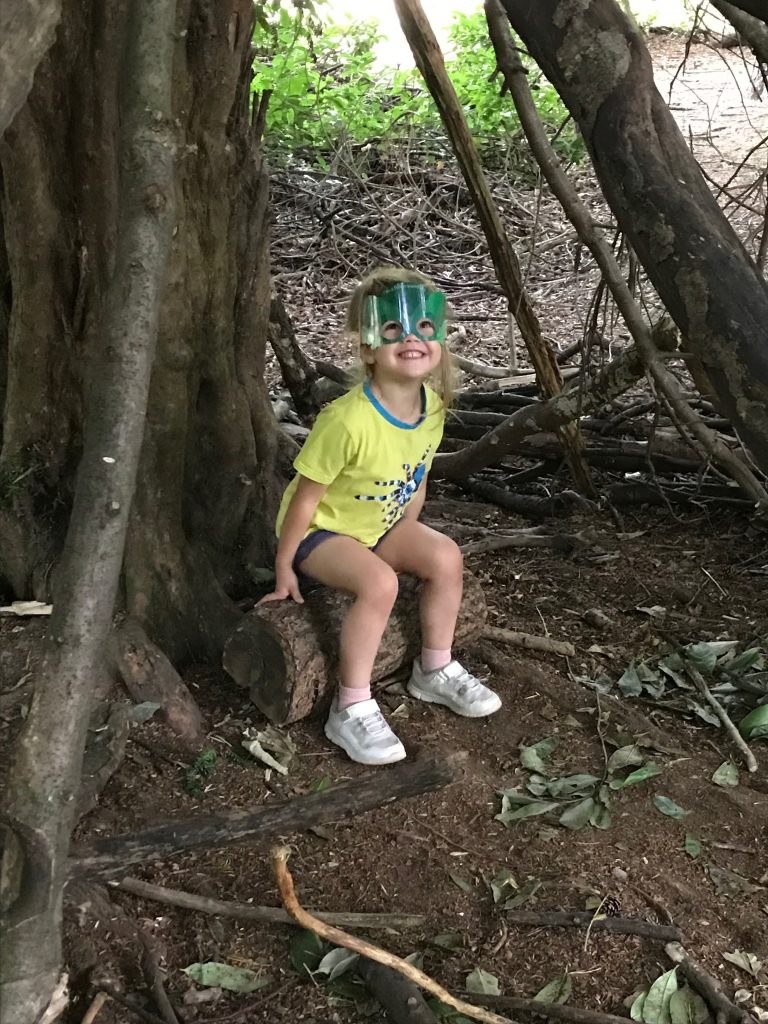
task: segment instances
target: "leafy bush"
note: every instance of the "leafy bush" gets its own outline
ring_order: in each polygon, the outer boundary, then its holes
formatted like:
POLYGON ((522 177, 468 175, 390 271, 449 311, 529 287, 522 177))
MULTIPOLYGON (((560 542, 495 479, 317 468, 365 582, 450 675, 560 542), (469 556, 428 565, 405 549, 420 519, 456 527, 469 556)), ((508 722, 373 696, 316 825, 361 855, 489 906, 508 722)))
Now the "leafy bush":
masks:
MULTIPOLYGON (((326 169, 334 158, 358 165, 362 159, 389 155, 407 145, 424 160, 443 159, 449 148, 437 110, 417 71, 376 67, 376 47, 381 38, 375 21, 320 24, 316 9, 303 2, 291 7, 272 2, 269 17, 263 7, 254 35, 255 59, 252 89, 259 94, 270 91, 266 122, 266 142, 272 154, 280 163, 295 156, 326 169)), ((527 151, 511 98, 500 95, 500 80, 494 75, 496 63, 482 10, 470 15, 456 14, 450 32, 453 55, 445 63, 465 112, 469 126, 488 163, 528 163, 527 151)), ((556 91, 533 68, 530 80, 539 111, 561 156, 568 161, 581 160, 585 148, 556 91)))

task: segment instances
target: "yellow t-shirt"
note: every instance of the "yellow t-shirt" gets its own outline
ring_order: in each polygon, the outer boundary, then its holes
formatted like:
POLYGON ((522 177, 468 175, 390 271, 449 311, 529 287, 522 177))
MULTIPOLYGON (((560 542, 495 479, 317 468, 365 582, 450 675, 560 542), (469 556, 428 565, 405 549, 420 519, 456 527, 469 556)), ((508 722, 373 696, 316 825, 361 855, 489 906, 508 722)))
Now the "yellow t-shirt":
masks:
MULTIPOLYGON (((298 474, 328 487, 316 510, 308 534, 321 529, 351 536, 370 548, 398 521, 429 470, 442 436, 445 416, 441 400, 430 388, 423 387, 422 418, 415 425, 396 420, 379 402, 367 384, 358 386, 322 410, 294 464, 298 474)), ((298 484, 295 477, 284 494, 277 520, 277 531, 279 535, 286 510, 298 484)))

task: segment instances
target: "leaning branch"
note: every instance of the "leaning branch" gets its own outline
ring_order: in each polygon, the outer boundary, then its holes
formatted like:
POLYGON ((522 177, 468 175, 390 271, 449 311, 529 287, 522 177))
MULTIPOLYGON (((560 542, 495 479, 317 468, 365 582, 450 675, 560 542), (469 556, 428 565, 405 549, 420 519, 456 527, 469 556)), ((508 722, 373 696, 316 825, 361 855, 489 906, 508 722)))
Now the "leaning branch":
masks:
MULTIPOLYGON (((510 312, 514 315, 535 370, 542 395, 549 399, 562 391, 562 377, 553 351, 543 336, 537 316, 524 287, 519 263, 497 210, 461 105, 446 69, 439 45, 419 0, 394 0, 402 29, 411 47, 417 65, 437 106, 453 148, 486 238, 499 282, 508 300, 510 312)), ((585 493, 593 493, 589 469, 581 454, 581 440, 577 424, 571 420, 562 425, 561 436, 573 479, 578 489, 585 493)))
POLYGON ((749 14, 726 0, 710 0, 711 5, 717 9, 730 23, 739 35, 744 39, 760 62, 768 65, 768 24, 749 14))
POLYGON ((593 255, 623 317, 638 350, 656 385, 665 397, 683 425, 722 469, 729 474, 758 505, 768 506, 768 492, 745 463, 735 456, 689 405, 677 380, 660 359, 656 344, 639 306, 634 299, 611 249, 604 239, 573 184, 565 172, 547 137, 528 85, 526 72, 513 41, 507 16, 499 0, 485 0, 485 11, 498 64, 516 107, 522 126, 538 164, 567 216, 593 255))

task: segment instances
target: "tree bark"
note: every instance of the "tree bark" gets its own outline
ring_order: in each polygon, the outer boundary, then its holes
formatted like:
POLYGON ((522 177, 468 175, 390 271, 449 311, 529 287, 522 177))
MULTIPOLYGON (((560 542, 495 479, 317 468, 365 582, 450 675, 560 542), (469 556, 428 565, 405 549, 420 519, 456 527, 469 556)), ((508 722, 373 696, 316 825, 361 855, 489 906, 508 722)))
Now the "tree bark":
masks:
MULTIPOLYGON (((287 724, 327 709, 338 682, 338 644, 342 621, 353 599, 348 595, 323 587, 308 591, 303 606, 289 600, 260 606, 241 621, 228 639, 224 653, 223 667, 241 687, 248 690, 254 703, 275 724, 287 724)), ((377 682, 405 665, 418 654, 420 642, 418 603, 420 588, 416 580, 401 576, 399 595, 376 657, 372 679, 377 682)), ((484 625, 487 613, 483 590, 477 578, 465 570, 463 599, 456 628, 456 645, 460 646, 475 637, 484 625)))
POLYGON ((225 812, 218 815, 177 821, 147 828, 139 832, 99 839, 87 846, 73 849, 68 865, 70 878, 77 879, 86 876, 108 878, 123 872, 131 865, 151 859, 163 860, 188 850, 203 847, 221 847, 229 844, 257 840, 262 842, 306 830, 315 825, 357 815, 391 801, 435 790, 461 778, 466 754, 452 753, 444 757, 425 755, 335 786, 321 793, 312 793, 277 803, 225 812))
POLYGON ((0 138, 26 99, 32 86, 35 71, 40 61, 53 42, 55 30, 61 15, 61 0, 15 0, 5 5, 0 13, 0 138))
POLYGON ((518 0, 502 0, 509 19, 580 125, 606 199, 668 310, 713 383, 725 415, 731 419, 762 469, 768 472, 768 287, 712 196, 670 112, 653 83, 651 60, 640 36, 634 33, 616 5, 608 0, 595 0, 586 7, 563 0, 542 0, 533 7, 518 0))
MULTIPOLYGON (((402 28, 412 50, 415 60, 439 111, 465 180, 486 238, 499 282, 508 300, 510 310, 519 328, 535 371, 539 388, 543 397, 550 398, 562 391, 563 379, 553 351, 543 336, 536 313, 525 290, 518 260, 496 209, 477 149, 469 131, 461 105, 446 70, 439 45, 419 0, 394 0, 402 28)), ((572 477, 577 488, 586 494, 594 491, 588 467, 580 454, 581 442, 577 424, 571 421, 562 425, 562 439, 572 477)))
MULTIPOLYGON (((765 20, 761 20, 753 16, 726 0, 710 0, 711 5, 729 22, 752 50, 758 60, 764 64, 768 64, 768 25, 765 20)), ((762 18, 768 17, 768 11, 766 11, 762 18)))
POLYGON ((172 122, 171 89, 175 0, 135 0, 127 26, 124 73, 129 84, 122 97, 119 149, 123 172, 115 265, 105 307, 103 345, 94 368, 81 464, 78 473, 73 512, 55 597, 46 654, 28 719, 15 747, 3 815, 8 837, 3 855, 3 938, 0 968, 4 1012, 8 1020, 35 1022, 48 1003, 58 975, 61 952, 62 893, 89 715, 95 687, 104 670, 103 651, 110 628, 142 441, 150 378, 173 225, 175 143, 172 122))

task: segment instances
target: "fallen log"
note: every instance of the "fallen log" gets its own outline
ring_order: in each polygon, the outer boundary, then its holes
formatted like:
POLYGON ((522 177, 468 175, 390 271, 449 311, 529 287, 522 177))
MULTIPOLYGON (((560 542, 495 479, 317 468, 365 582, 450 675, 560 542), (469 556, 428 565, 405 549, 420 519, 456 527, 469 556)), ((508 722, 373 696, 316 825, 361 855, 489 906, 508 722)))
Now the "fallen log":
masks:
POLYGON ((312 793, 281 802, 229 811, 216 815, 171 821, 135 832, 93 840, 88 846, 72 847, 67 867, 69 878, 122 876, 130 865, 150 860, 164 860, 196 847, 216 848, 237 843, 270 840, 306 830, 312 826, 359 814, 388 802, 441 788, 460 778, 466 755, 458 751, 444 757, 422 756, 385 770, 377 770, 319 793, 312 793))
MULTIPOLYGON (((234 629, 226 643, 223 658, 224 668, 237 684, 247 690, 256 706, 275 724, 287 724, 327 709, 337 684, 338 643, 342 621, 353 599, 348 595, 322 586, 307 592, 303 606, 290 601, 263 605, 245 616, 234 629)), ((420 645, 418 602, 420 586, 416 580, 403 576, 400 583, 400 592, 377 656, 372 677, 374 682, 381 680, 412 660, 418 653, 420 645)), ((486 619, 486 606, 481 584, 468 570, 464 575, 464 595, 456 628, 456 645, 460 646, 478 635, 486 619)))

